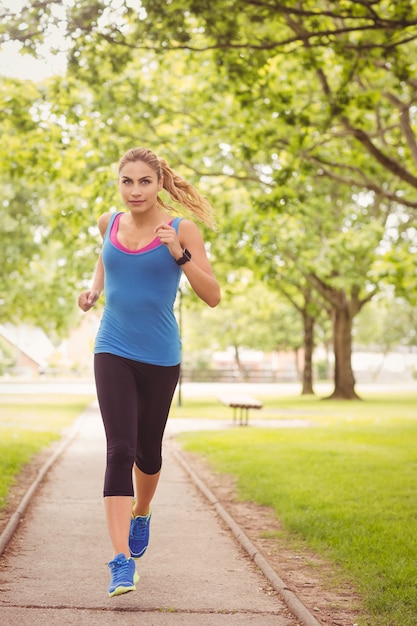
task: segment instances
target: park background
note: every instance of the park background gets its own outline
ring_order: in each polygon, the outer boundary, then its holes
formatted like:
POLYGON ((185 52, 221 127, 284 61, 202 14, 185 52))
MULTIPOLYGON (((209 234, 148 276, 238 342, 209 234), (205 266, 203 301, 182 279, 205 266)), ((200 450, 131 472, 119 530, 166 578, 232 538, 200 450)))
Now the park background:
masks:
MULTIPOLYGON (((416 22, 413 2, 364 2, 282 3, 234 2, 196 3, 115 1, 33 2, 1 2, 3 61, 1 124, 3 142, 0 169, 2 191, 0 317, 3 372, 26 366, 8 344, 13 328, 18 336, 22 323, 42 329, 56 349, 83 323, 76 306, 76 294, 90 284, 100 244, 95 222, 105 210, 120 210, 115 172, 120 155, 133 144, 149 145, 202 191, 216 208, 217 230, 204 232, 210 257, 222 286, 223 301, 217 311, 202 311, 184 283, 179 305, 184 346, 184 370, 209 370, 217 367, 213 355, 233 353, 228 363, 240 380, 250 376, 260 352, 266 356, 262 368, 279 377, 301 376, 304 394, 313 392, 313 377, 334 379, 334 397, 356 397, 351 348, 357 353, 356 370, 368 369, 371 380, 384 368, 396 378, 395 369, 410 379, 416 374, 416 178, 417 146, 415 134, 416 94, 414 53, 416 22), (16 51, 30 64, 35 56, 42 79, 17 79, 16 51), (393 368, 389 365, 393 351, 402 356, 393 368), (298 354, 280 363, 276 354, 298 354), (243 351, 256 351, 245 365, 243 351)), ((86 371, 85 357, 73 355, 68 347, 39 359, 39 369, 86 371)))

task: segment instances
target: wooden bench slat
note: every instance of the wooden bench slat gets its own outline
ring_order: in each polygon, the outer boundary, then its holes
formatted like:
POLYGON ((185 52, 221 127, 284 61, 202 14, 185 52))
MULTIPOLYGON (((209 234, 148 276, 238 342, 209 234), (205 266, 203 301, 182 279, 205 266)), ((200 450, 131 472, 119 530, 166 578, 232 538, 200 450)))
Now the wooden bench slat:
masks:
POLYGON ((219 399, 222 403, 228 406, 235 407, 233 406, 247 408, 262 408, 263 403, 259 400, 250 396, 224 396, 219 399))
POLYGON ((219 398, 220 401, 225 405, 230 407, 234 409, 233 418, 234 422, 236 419, 236 413, 235 409, 240 409, 240 416, 239 423, 247 425, 249 420, 249 409, 261 409, 263 405, 261 401, 251 396, 247 395, 227 395, 219 398))

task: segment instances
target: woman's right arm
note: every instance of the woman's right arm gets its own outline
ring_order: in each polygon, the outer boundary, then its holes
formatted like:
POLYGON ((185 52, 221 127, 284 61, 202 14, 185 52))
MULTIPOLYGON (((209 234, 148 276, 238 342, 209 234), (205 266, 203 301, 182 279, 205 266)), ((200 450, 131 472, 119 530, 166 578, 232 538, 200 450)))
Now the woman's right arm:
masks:
MULTIPOLYGON (((100 253, 96 266, 93 278, 91 289, 80 294, 78 298, 78 306, 85 312, 91 309, 97 301, 104 287, 104 268, 102 258, 102 254, 100 253)), ((105 213, 98 219, 98 228, 103 239, 110 219, 110 213, 105 213)))
POLYGON ((92 308, 97 301, 104 287, 104 268, 102 260, 102 256, 100 252, 100 254, 96 266, 91 288, 90 290, 82 292, 78 298, 78 306, 85 312, 92 308))

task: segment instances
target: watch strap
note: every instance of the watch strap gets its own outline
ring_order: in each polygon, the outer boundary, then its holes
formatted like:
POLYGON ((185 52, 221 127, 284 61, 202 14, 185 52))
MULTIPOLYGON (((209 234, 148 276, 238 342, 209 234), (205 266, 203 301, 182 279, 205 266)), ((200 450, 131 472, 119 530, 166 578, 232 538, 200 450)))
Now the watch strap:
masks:
POLYGON ((183 256, 178 259, 176 259, 176 263, 180 266, 191 260, 191 253, 186 249, 183 250, 183 256))

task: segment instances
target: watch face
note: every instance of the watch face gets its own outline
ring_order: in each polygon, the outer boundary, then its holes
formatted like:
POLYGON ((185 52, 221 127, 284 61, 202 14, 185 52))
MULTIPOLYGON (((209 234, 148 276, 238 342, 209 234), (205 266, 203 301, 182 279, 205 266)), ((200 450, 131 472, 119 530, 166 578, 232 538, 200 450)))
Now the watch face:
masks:
POLYGON ((186 248, 185 250, 184 248, 182 257, 177 260, 176 261, 177 265, 182 265, 191 259, 191 254, 186 248))

